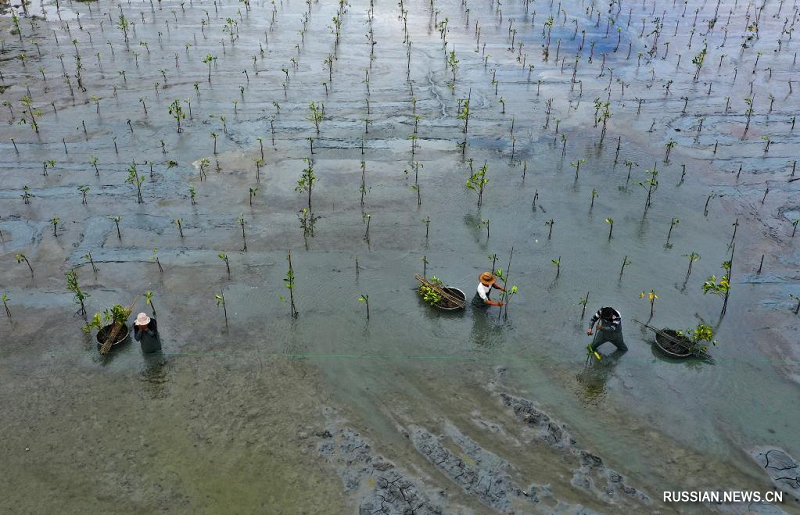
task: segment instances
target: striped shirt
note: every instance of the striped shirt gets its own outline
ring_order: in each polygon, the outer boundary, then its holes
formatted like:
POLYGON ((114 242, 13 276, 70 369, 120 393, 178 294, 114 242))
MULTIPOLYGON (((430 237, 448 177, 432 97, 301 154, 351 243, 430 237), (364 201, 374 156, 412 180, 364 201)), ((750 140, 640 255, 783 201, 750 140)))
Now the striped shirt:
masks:
POLYGON ((603 329, 617 330, 620 326, 621 322, 621 315, 616 309, 610 308, 613 312, 611 320, 602 319, 601 314, 602 310, 607 308, 602 308, 593 315, 590 321, 590 327, 594 327, 595 323, 599 320, 602 320, 603 324, 603 329))

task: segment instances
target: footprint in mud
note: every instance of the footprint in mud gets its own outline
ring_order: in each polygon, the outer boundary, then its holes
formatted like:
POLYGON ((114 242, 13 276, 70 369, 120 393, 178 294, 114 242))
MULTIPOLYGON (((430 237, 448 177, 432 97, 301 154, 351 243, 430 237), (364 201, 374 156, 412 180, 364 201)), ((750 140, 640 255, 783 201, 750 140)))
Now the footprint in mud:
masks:
POLYGON ((764 447, 752 451, 751 455, 755 460, 765 471, 769 476, 776 487, 792 496, 795 502, 800 502, 800 462, 781 449, 773 447, 764 447))

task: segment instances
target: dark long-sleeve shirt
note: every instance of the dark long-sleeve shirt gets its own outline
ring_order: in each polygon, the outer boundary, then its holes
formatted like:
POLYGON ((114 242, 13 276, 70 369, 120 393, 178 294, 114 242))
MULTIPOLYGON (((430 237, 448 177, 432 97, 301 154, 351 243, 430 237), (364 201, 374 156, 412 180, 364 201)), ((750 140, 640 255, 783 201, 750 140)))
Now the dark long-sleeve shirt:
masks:
POLYGON ((603 330, 612 330, 617 331, 621 326, 621 314, 616 310, 612 308, 613 312, 611 320, 602 319, 601 315, 601 311, 606 308, 602 308, 593 315, 590 321, 590 327, 594 327, 595 323, 599 320, 603 321, 602 322, 602 326, 603 330))
POLYGON ((157 324, 155 318, 151 318, 149 323, 147 326, 143 327, 134 324, 133 327, 134 336, 135 340, 140 342, 142 351, 146 353, 158 352, 161 348, 160 337, 157 328, 157 324))

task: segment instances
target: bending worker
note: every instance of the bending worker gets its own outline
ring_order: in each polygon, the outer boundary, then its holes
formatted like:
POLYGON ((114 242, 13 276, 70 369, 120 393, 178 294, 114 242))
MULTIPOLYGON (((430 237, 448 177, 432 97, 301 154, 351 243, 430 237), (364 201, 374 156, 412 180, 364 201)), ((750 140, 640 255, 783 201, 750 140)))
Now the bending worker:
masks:
POLYGON ((621 351, 627 351, 628 349, 624 342, 622 333, 621 316, 619 312, 613 308, 609 307, 604 307, 597 311, 590 321, 590 326, 586 334, 592 336, 595 324, 597 322, 596 333, 590 347, 591 351, 595 352, 599 346, 606 342, 610 342, 621 351))
POLYGON ((505 289, 497 284, 497 279, 495 275, 490 272, 484 272, 479 277, 479 282, 476 294, 473 299, 473 306, 484 308, 490 306, 503 306, 504 302, 496 302, 491 300, 490 296, 492 289, 497 289, 505 292, 505 289))

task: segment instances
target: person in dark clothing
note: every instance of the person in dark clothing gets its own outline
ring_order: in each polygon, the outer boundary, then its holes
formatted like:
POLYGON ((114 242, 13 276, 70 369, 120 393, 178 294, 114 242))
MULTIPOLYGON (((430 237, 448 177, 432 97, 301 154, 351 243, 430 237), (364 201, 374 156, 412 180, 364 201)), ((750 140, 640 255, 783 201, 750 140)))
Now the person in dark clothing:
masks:
POLYGON ((145 313, 140 313, 134 322, 133 327, 134 336, 135 340, 140 342, 141 348, 144 353, 154 353, 161 350, 161 346, 160 337, 157 328, 156 320, 147 316, 145 313))
POLYGON ((619 312, 613 308, 609 307, 604 307, 597 311, 590 321, 590 326, 586 334, 592 336, 594 327, 597 322, 596 332, 590 347, 591 352, 595 352, 599 346, 606 342, 610 342, 622 352, 629 350, 624 342, 622 331, 621 316, 619 312))

